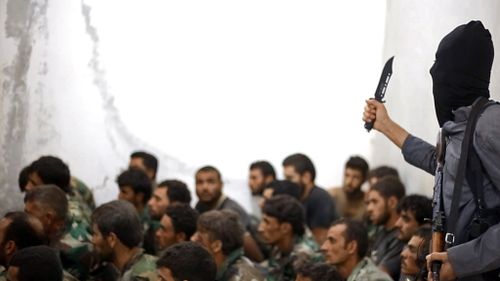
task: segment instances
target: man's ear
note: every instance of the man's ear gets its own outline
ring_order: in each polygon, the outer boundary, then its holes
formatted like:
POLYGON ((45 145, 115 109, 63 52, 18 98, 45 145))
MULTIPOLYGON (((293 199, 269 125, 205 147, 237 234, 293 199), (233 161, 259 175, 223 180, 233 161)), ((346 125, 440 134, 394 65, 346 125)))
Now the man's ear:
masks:
POLYGON ((178 232, 180 233, 176 233, 175 236, 177 242, 182 242, 187 241, 186 238, 186 234, 183 232, 178 232))
POLYGON ((353 240, 349 242, 348 242, 346 246, 347 252, 350 254, 357 254, 358 249, 358 245, 357 241, 353 240))
POLYGON ((390 196, 387 200, 387 202, 389 209, 394 210, 396 210, 399 200, 394 196, 390 196))
POLYGON ((10 240, 6 242, 3 249, 0 250, 5 251, 5 255, 8 256, 13 254, 17 250, 17 246, 14 241, 10 240))
POLYGON ((108 243, 109 247, 114 248, 117 244, 119 240, 117 237, 115 233, 111 232, 105 237, 106 242, 108 243))
POLYGON ((283 222, 285 223, 281 223, 279 229, 280 227, 280 232, 283 234, 293 233, 293 228, 291 224, 287 222, 283 222))
POLYGON ((212 242, 211 241, 210 246, 212 253, 218 253, 222 251, 222 242, 221 240, 217 240, 212 242))
POLYGON ((304 185, 308 184, 312 182, 312 175, 309 171, 305 171, 302 175, 301 178, 304 185))
POLYGON ((138 205, 144 205, 144 193, 140 192, 135 194, 135 204, 138 205))

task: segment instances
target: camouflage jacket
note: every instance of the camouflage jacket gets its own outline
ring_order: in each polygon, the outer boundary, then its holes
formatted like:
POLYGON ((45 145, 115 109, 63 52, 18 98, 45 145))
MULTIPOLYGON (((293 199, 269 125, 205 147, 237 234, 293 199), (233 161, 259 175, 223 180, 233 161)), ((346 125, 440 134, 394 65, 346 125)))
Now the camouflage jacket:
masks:
POLYGON ((89 208, 91 212, 92 211, 96 208, 95 203, 92 191, 87 187, 87 185, 77 178, 76 177, 72 177, 71 179, 71 183, 70 183, 72 191, 78 194, 82 201, 89 208))
POLYGON ((157 279, 156 262, 157 258, 153 256, 144 253, 143 249, 140 249, 138 253, 127 263, 122 271, 120 281, 156 281, 157 279))
POLYGON ((265 280, 268 281, 290 281, 295 280, 296 274, 295 275, 294 263, 307 260, 309 261, 316 262, 323 261, 323 257, 319 250, 318 244, 310 237, 304 234, 302 237, 295 237, 293 251, 286 255, 283 255, 276 246, 272 247, 270 258, 262 264, 267 270, 268 274, 265 280))
POLYGON ((261 272, 257 268, 252 262, 243 256, 243 249, 239 249, 234 251, 226 257, 225 261, 220 267, 217 272, 216 281, 263 281, 264 279, 261 272))
POLYGON ((53 247, 59 251, 62 264, 64 269, 70 274, 74 276, 78 280, 85 280, 88 278, 91 265, 91 256, 92 246, 90 242, 83 242, 75 239, 68 230, 61 239, 59 243, 53 247))
POLYGON ((358 263, 351 273, 347 280, 348 281, 393 281, 393 279, 387 274, 379 269, 369 258, 366 257, 358 263))

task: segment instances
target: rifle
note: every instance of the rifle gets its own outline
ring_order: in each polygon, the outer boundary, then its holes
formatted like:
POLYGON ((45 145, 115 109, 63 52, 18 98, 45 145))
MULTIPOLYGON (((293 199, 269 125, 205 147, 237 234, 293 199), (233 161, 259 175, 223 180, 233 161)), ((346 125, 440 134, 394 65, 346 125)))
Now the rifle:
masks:
MULTIPOLYGON (((442 197, 442 191, 443 171, 446 146, 446 140, 441 130, 438 135, 438 143, 436 148, 437 168, 432 205, 433 209, 432 228, 432 240, 430 252, 443 252, 445 243, 445 215, 442 197)), ((440 276, 439 276, 442 263, 441 261, 433 261, 431 265, 431 272, 433 281, 440 281, 440 276)))

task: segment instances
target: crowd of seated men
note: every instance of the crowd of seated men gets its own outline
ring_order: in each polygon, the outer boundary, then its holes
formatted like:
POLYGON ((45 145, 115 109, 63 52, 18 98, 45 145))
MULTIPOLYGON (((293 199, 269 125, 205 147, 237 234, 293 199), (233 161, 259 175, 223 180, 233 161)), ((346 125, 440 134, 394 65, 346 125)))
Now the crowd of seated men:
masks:
POLYGON ((431 217, 431 199, 419 194, 408 195, 396 169, 388 166, 381 166, 370 170, 367 162, 359 156, 351 156, 345 164, 342 186, 325 189, 315 184, 316 168, 309 157, 299 153, 288 156, 282 162, 284 179, 277 179, 275 168, 268 161, 257 161, 250 164, 248 182, 252 196, 251 211, 247 212, 240 204, 225 193, 223 176, 217 168, 212 166, 199 167, 194 176, 197 203, 184 182, 175 179, 157 180, 158 160, 147 152, 138 151, 131 154, 127 169, 117 175, 116 181, 119 192, 117 199, 96 207, 91 189, 71 173, 69 167, 62 159, 54 156, 41 156, 19 172, 19 187, 24 196, 24 210, 2 210, 0 224, 0 281, 35 280, 39 281, 80 280, 113 280, 136 281, 142 280, 195 281, 341 281, 372 281, 427 280, 426 258, 432 233, 427 219, 431 217))

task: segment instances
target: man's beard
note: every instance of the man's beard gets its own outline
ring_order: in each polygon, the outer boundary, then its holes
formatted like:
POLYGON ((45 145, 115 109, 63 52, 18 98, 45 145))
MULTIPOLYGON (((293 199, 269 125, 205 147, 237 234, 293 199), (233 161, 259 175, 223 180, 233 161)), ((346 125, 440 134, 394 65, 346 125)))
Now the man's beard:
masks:
POLYGON ((384 211, 383 213, 379 219, 377 223, 379 225, 384 225, 389 221, 390 217, 390 214, 387 205, 385 205, 384 211))

